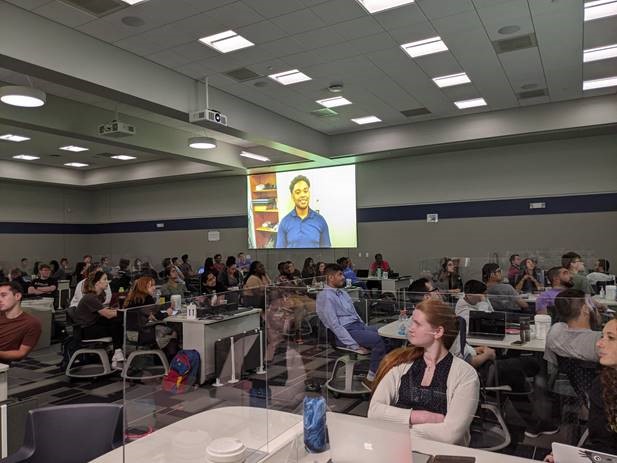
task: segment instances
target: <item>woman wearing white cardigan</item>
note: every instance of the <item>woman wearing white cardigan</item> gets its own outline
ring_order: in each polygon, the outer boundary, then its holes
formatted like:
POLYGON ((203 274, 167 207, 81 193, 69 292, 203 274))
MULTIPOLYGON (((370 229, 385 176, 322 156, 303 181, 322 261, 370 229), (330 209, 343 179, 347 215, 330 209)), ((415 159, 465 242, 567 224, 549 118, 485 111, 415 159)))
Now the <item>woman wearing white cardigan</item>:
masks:
POLYGON ((450 444, 469 445, 469 428, 477 408, 480 388, 478 376, 474 368, 462 360, 452 355, 449 351, 458 333, 458 321, 452 309, 442 301, 430 300, 418 304, 413 313, 407 336, 412 346, 392 351, 383 359, 373 385, 374 392, 370 404, 368 417, 409 424, 413 435, 450 444))

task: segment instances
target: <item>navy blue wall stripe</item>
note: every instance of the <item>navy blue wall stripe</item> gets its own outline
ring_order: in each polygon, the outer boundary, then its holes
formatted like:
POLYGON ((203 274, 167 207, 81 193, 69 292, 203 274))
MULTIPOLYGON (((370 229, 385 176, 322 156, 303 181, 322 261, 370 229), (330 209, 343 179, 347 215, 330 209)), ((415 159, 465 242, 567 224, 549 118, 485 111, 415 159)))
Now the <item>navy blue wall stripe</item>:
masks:
MULTIPOLYGON (((361 208, 357 210, 358 223, 389 221, 426 220, 427 213, 438 213, 440 219, 534 215, 617 211, 617 193, 555 197, 539 197, 535 198, 461 202, 418 205, 361 208), (546 202, 546 209, 529 209, 529 202, 546 202)), ((22 223, 18 222, 0 222, 0 234, 97 234, 216 229, 246 228, 248 224, 246 216, 231 216, 227 217, 196 218, 95 224, 22 223), (159 228, 158 223, 165 226, 159 228)))

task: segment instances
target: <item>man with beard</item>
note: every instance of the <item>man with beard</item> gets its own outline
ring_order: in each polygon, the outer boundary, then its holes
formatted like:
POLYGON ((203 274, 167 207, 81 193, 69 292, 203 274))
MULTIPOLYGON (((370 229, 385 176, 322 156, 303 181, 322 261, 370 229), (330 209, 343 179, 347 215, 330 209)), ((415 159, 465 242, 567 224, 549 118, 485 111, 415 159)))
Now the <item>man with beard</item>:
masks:
POLYGON ((551 288, 540 294, 537 299, 535 305, 537 314, 547 314, 547 308, 554 305, 555 297, 561 292, 572 287, 573 285, 571 273, 564 267, 553 267, 548 271, 547 276, 548 281, 551 283, 551 288))
POLYGON ((328 225, 324 217, 309 207, 310 199, 310 182, 308 178, 302 175, 297 175, 290 183, 290 190, 295 206, 280 222, 277 235, 276 248, 330 248, 331 244, 328 225))

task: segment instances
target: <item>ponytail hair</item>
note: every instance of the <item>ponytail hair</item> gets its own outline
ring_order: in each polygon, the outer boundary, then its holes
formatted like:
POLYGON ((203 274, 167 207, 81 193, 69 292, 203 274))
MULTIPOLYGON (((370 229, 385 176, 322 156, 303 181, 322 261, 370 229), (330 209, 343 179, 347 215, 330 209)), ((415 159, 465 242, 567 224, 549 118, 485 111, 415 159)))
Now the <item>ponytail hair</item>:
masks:
MULTIPOLYGON (((450 349, 459 334, 459 324, 458 319, 450 306, 442 301, 436 300, 428 300, 420 303, 414 308, 424 313, 429 324, 436 329, 443 326, 444 332, 441 341, 446 349, 450 349)), ((379 383, 391 369, 401 364, 412 363, 423 355, 425 350, 423 347, 409 346, 396 349, 387 354, 382 360, 372 385, 373 392, 376 389, 379 383)))

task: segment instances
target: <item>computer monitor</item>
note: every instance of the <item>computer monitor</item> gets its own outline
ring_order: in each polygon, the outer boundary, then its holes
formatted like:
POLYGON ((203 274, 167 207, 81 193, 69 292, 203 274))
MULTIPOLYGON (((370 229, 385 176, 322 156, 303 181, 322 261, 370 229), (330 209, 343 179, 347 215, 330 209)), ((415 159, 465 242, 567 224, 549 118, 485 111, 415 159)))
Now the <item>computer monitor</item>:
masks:
POLYGON ((469 324, 468 337, 495 340, 503 340, 505 336, 506 322, 506 312, 488 312, 471 310, 469 314, 469 324))

